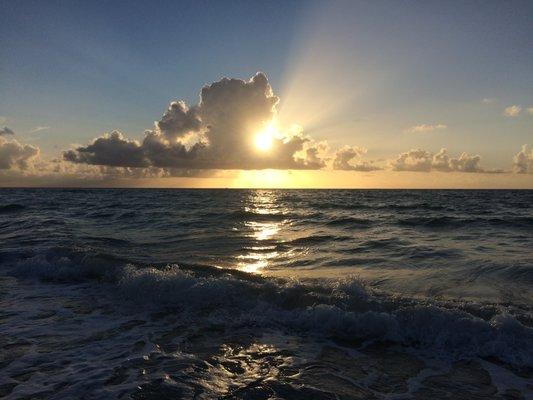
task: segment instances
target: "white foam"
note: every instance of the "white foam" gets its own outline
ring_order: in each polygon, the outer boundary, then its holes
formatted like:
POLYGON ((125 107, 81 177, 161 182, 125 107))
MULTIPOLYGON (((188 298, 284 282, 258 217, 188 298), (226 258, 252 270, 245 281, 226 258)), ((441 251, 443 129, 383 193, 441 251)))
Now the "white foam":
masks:
MULTIPOLYGON (((51 262, 42 256, 18 263, 14 271, 20 276, 62 280, 109 276, 117 283, 113 285, 123 299, 150 307, 178 307, 192 315, 223 319, 227 323, 250 323, 265 326, 283 326, 300 331, 352 340, 385 340, 429 349, 433 353, 454 358, 471 357, 494 357, 516 366, 533 366, 533 329, 524 325, 504 309, 487 320, 476 317, 459 304, 450 305, 386 296, 370 290, 357 278, 346 278, 338 280, 319 280, 274 279, 205 270, 182 269, 175 265, 162 269, 136 267, 132 265, 104 269, 93 262, 86 262, 76 265, 64 257, 51 262)), ((475 308, 475 304, 468 304, 469 309, 475 308)))

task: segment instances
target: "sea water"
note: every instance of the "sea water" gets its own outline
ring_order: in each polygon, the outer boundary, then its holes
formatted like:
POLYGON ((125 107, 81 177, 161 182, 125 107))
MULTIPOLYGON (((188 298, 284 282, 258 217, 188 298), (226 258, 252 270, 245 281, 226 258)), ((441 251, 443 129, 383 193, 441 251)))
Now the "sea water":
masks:
POLYGON ((533 385, 533 191, 415 190, 299 190, 1 189, 0 194, 0 395, 9 399, 120 398, 245 398, 250 399, 305 398, 329 399, 532 398, 533 385))

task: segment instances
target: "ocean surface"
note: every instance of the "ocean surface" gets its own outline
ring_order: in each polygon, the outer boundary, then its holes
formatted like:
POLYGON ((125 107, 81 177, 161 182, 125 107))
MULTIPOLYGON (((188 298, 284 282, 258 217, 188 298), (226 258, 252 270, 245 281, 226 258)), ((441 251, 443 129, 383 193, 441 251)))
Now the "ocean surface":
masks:
POLYGON ((288 190, 0 189, 0 398, 13 399, 172 399, 463 399, 533 399, 533 191, 493 190, 288 190))

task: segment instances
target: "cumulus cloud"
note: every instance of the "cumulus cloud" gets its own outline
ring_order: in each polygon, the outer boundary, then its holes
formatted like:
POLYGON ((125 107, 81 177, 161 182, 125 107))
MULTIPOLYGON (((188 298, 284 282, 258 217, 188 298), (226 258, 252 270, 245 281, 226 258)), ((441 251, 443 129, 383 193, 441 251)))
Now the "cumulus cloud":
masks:
POLYGON ((119 131, 114 131, 109 134, 104 134, 103 136, 96 139, 90 144, 84 147, 79 147, 75 150, 71 150, 64 152, 63 156, 65 160, 77 163, 83 163, 97 165, 134 167, 147 167, 149 164, 145 157, 143 150, 139 142, 125 138, 119 131))
POLYGON ((407 152, 402 153, 394 160, 390 164, 391 168, 396 171, 411 171, 428 172, 432 171, 451 172, 504 172, 494 170, 488 171, 480 167, 481 156, 477 155, 470 155, 464 152, 457 158, 452 157, 448 154, 447 150, 443 148, 438 153, 434 154, 425 150, 417 149, 413 149, 407 152))
MULTIPOLYGON (((180 100, 172 101, 159 120, 137 140, 115 130, 101 135, 85 145, 79 145, 63 152, 60 158, 46 161, 40 159, 38 147, 13 140, 8 141, 5 135, 14 134, 8 127, 0 131, 0 174, 30 174, 57 180, 60 176, 91 180, 180 177, 187 176, 212 176, 219 170, 246 169, 304 169, 313 170, 326 168, 349 171, 374 171, 384 169, 391 169, 396 171, 497 172, 483 169, 480 165, 481 156, 464 153, 457 157, 450 156, 445 148, 434 154, 424 150, 416 149, 400 154, 396 159, 388 162, 384 160, 365 160, 366 149, 355 146, 345 146, 331 151, 327 142, 315 140, 300 129, 278 130, 276 124, 278 98, 274 93, 265 75, 259 72, 248 80, 224 78, 202 88, 197 104, 189 105, 180 100), (268 150, 262 152, 257 146, 255 138, 259 133, 268 135, 268 150)), ((531 152, 524 148, 515 156, 514 171, 521 172, 531 170, 531 152)), ((446 125, 440 123, 431 125, 423 124, 410 127, 409 132, 420 133, 446 129, 446 125)), ((40 125, 31 131, 37 132, 49 128, 40 125)))
POLYGON ((199 103, 190 107, 183 101, 172 102, 159 121, 155 122, 153 129, 146 131, 142 142, 126 138, 122 133, 115 131, 98 138, 88 145, 64 152, 63 159, 76 163, 128 167, 148 167, 198 169, 315 169, 325 167, 325 161, 322 157, 324 145, 316 142, 301 132, 289 132, 273 135, 271 149, 266 152, 258 152, 254 144, 254 136, 273 123, 276 113, 276 106, 279 100, 273 93, 265 75, 259 72, 249 80, 245 80, 224 78, 202 88, 199 103))
POLYGON ((201 121, 197 112, 197 108, 190 109, 184 101, 175 101, 170 104, 168 109, 163 115, 160 121, 156 121, 155 124, 161 133, 167 140, 172 141, 182 138, 188 133, 193 132, 197 132, 201 127, 201 121))
POLYGON ((342 170, 363 171, 365 172, 378 170, 382 169, 371 161, 364 161, 360 158, 368 151, 364 148, 353 146, 343 146, 335 152, 335 155, 333 161, 333 169, 338 170, 342 170))
POLYGON ((470 172, 487 172, 479 166, 481 159, 480 155, 470 155, 464 152, 457 158, 450 158, 449 163, 449 168, 451 171, 470 172))
POLYGON ((397 159, 391 162, 391 166, 393 170, 400 171, 421 171, 428 172, 431 170, 432 154, 424 150, 418 149, 413 149, 411 150, 400 154, 397 159))
POLYGON ((302 150, 298 151, 294 153, 294 159, 303 166, 308 169, 320 169, 326 167, 326 162, 328 158, 327 154, 329 150, 329 146, 327 141, 316 142, 310 139, 305 141, 302 145, 302 150))
POLYGON ((523 144, 519 152, 514 156, 513 161, 513 172, 523 174, 528 173, 533 173, 533 149, 529 149, 527 144, 523 144))
POLYGON ((15 133, 14 131, 7 127, 2 128, 4 129, 0 129, 0 136, 5 135, 14 135, 15 133))
POLYGON ((437 130, 442 130, 447 128, 447 125, 439 123, 440 124, 424 124, 416 125, 411 127, 406 130, 407 133, 424 133, 431 132, 437 130))
POLYGON ((0 136, 0 169, 4 170, 13 169, 17 169, 24 170, 28 168, 30 164, 39 154, 39 148, 31 145, 19 143, 17 140, 6 140, 4 137, 0 136))
POLYGON ((508 117, 517 117, 520 113, 522 111, 522 107, 519 105, 512 105, 510 106, 505 108, 504 111, 504 115, 508 117))
POLYGON ((211 177, 217 175, 217 171, 209 170, 197 170, 148 167, 144 168, 95 165, 68 162, 61 158, 41 159, 39 149, 33 146, 11 142, 10 146, 6 146, 5 139, 0 145, 0 184, 7 185, 17 185, 21 183, 34 184, 50 186, 91 186, 100 185, 119 186, 124 185, 129 186, 128 181, 138 179, 152 179, 178 177, 211 177), (10 155, 5 157, 6 151, 10 155))

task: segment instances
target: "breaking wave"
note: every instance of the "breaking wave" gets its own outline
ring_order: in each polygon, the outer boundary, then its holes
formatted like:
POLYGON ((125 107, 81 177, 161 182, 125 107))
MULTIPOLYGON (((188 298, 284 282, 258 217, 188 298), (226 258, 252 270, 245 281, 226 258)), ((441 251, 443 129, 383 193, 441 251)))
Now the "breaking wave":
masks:
POLYGON ((292 332, 357 343, 382 341, 391 342, 426 350, 435 355, 457 359, 468 357, 494 358, 518 368, 533 368, 533 330, 530 310, 482 303, 433 301, 399 296, 371 289, 354 276, 340 279, 277 279, 209 267, 168 265, 154 267, 125 264, 119 260, 103 256, 97 257, 80 254, 65 255, 60 252, 49 252, 19 261, 9 270, 10 274, 22 278, 32 278, 63 283, 92 282, 96 290, 103 290, 120 301, 166 312, 182 312, 195 319, 223 318, 229 324, 288 329, 292 332))

